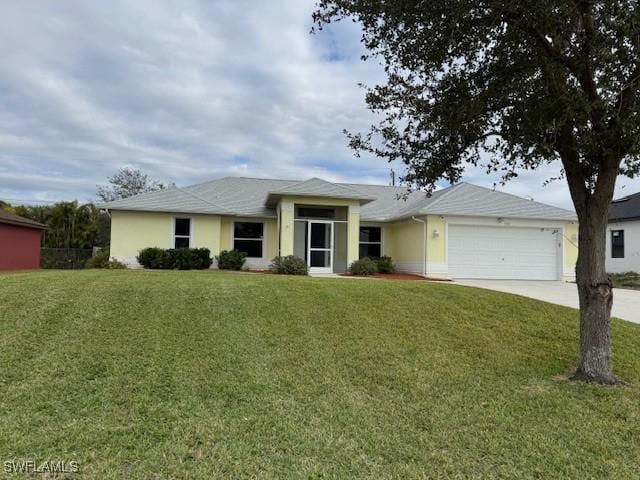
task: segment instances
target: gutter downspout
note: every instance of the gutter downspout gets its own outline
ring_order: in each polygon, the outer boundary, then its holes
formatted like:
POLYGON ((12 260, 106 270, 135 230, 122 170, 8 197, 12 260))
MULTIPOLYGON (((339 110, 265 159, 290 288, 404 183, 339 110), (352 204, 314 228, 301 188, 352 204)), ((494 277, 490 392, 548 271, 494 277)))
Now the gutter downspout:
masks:
POLYGON ((427 275, 427 253, 426 249, 427 235, 427 223, 425 220, 419 219, 412 215, 411 219, 415 221, 423 224, 423 276, 426 277, 427 275))

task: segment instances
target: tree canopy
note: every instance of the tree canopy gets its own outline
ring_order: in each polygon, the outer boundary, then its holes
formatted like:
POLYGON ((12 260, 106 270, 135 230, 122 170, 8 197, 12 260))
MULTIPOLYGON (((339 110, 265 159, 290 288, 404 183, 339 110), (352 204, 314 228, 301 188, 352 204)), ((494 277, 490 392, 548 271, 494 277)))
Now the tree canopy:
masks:
POLYGON ((155 180, 151 180, 148 175, 137 169, 132 169, 125 166, 108 179, 109 185, 105 186, 98 186, 97 191, 97 196, 103 201, 107 202, 128 197, 146 192, 164 189, 172 186, 172 184, 165 184, 155 180))
POLYGON ((579 221, 579 253, 576 270, 581 312, 580 335, 580 357, 574 378, 605 383, 615 382, 610 360, 610 315, 613 298, 612 287, 605 269, 606 226, 617 175, 636 176, 640 170, 640 121, 638 101, 640 82, 640 11, 637 0, 446 0, 320 0, 313 17, 318 27, 347 18, 362 24, 362 41, 368 52, 363 58, 380 58, 386 73, 386 82, 369 88, 366 98, 367 106, 383 118, 366 133, 350 133, 350 144, 357 152, 364 150, 391 161, 400 160, 407 166, 403 181, 431 191, 439 179, 458 182, 466 166, 483 162, 489 171, 501 172, 504 182, 517 175, 520 169, 536 169, 548 162, 562 161, 556 178, 566 177, 579 221))
POLYGON ((526 0, 517 2, 492 0, 419 1, 415 0, 321 0, 314 16, 318 26, 349 16, 363 25, 363 42, 369 53, 382 59, 387 74, 387 83, 370 88, 365 100, 372 110, 384 115, 384 120, 365 135, 354 134, 350 139, 355 148, 369 150, 390 160, 401 159, 407 166, 406 181, 431 189, 441 177, 454 183, 460 179, 466 163, 477 164, 482 151, 488 152, 488 168, 502 171, 506 180, 516 174, 519 168, 531 169, 564 156, 568 159, 559 175, 564 175, 566 169, 578 169, 588 193, 593 191, 604 166, 602 162, 619 163, 620 174, 632 176, 638 173, 640 124, 637 101, 640 78, 640 12, 637 1, 592 1, 526 0))
POLYGON ((89 249, 96 246, 103 247, 108 246, 110 241, 110 220, 107 214, 102 212, 92 203, 80 205, 75 201, 70 202, 59 202, 52 205, 27 206, 20 205, 9 208, 12 212, 20 216, 31 219, 46 225, 47 229, 44 234, 42 246, 48 248, 70 248, 89 249))

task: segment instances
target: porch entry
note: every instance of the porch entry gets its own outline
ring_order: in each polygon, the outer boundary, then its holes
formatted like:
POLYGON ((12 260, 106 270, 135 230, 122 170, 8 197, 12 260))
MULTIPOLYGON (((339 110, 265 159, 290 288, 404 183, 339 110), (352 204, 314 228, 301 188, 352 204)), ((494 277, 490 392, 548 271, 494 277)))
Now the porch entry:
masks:
POLYGON ((329 221, 308 221, 308 254, 307 259, 310 269, 315 273, 333 273, 333 222, 329 221))
POLYGON ((297 213, 294 225, 294 255, 304 259, 309 267, 311 273, 341 273, 347 270, 347 220, 340 220, 338 209, 300 207, 296 212, 297 213), (311 217, 316 218, 300 218, 300 215, 311 217))

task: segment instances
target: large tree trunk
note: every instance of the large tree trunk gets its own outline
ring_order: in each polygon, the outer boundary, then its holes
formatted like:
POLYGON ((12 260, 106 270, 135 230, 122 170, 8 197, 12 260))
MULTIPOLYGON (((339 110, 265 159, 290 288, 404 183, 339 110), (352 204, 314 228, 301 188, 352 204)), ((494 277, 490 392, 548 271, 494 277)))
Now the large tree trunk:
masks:
POLYGON ((579 253, 576 268, 576 275, 580 307, 580 350, 578 367, 572 379, 609 384, 615 383, 611 360, 610 318, 613 299, 612 285, 605 268, 607 216, 608 208, 595 212, 588 207, 585 212, 579 216, 579 253))

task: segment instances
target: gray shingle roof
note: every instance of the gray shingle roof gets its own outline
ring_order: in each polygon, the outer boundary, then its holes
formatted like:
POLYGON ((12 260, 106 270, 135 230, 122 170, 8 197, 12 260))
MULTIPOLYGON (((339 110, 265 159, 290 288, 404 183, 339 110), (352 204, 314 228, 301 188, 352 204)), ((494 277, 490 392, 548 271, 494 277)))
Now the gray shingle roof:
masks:
POLYGON ((263 179, 239 177, 227 177, 183 188, 175 188, 142 194, 101 205, 101 207, 116 210, 130 210, 217 214, 253 217, 275 217, 276 213, 273 207, 273 198, 285 195, 322 196, 338 198, 357 199, 361 201, 361 221, 389 221, 408 218, 414 215, 434 214, 565 220, 576 220, 573 212, 482 187, 463 183, 435 192, 429 198, 424 192, 391 186, 332 183, 316 178, 306 181, 263 179))
POLYGON ((222 205, 210 202, 193 192, 188 188, 182 188, 174 187, 168 189, 144 193, 123 199, 117 200, 99 205, 101 207, 116 210, 154 211, 163 212, 190 213, 225 214, 233 214, 233 212, 223 207, 222 205))
POLYGON ((564 220, 576 220, 577 216, 573 212, 510 194, 466 183, 460 183, 450 188, 437 198, 432 198, 420 209, 419 213, 424 214, 477 216, 564 220))
POLYGON ((437 198, 449 189, 445 189, 434 192, 431 197, 427 197, 426 193, 422 191, 410 190, 406 187, 398 187, 378 185, 369 185, 347 184, 349 187, 358 189, 367 195, 375 198, 375 200, 366 204, 361 207, 361 219, 368 221, 386 221, 399 218, 409 217, 418 212, 420 208, 428 202, 430 198, 437 198))
POLYGON ((640 192, 613 201, 609 210, 609 222, 623 220, 640 219, 640 192))

